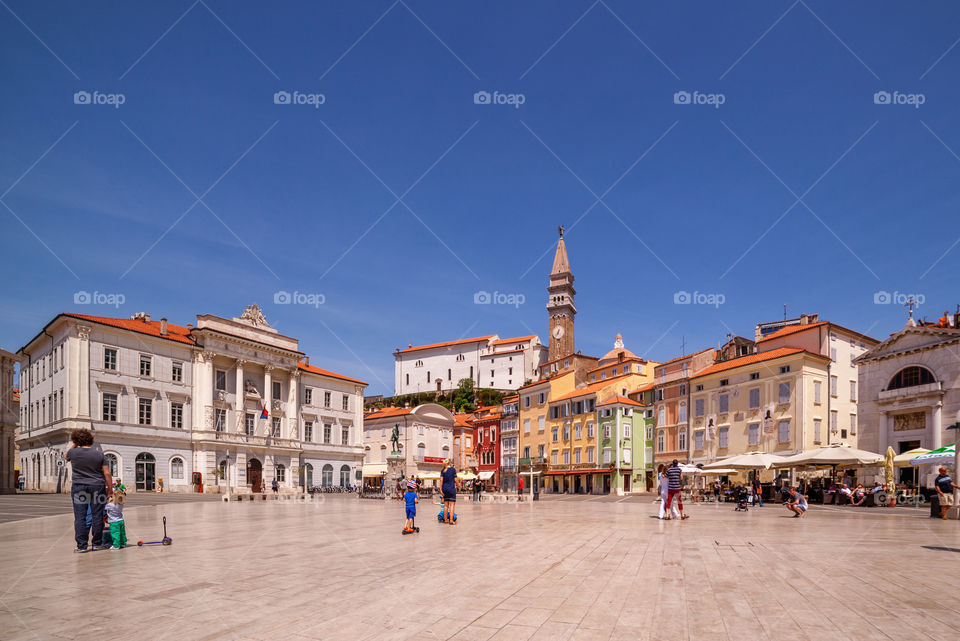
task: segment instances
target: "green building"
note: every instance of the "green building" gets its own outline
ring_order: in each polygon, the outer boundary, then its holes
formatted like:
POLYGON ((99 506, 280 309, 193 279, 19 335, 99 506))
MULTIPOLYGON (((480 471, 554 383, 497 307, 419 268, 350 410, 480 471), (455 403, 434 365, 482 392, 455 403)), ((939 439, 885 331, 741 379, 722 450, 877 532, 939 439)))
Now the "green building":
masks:
MULTIPOLYGON (((652 383, 629 393, 629 398, 640 403, 642 407, 635 408, 635 425, 643 431, 642 435, 638 433, 637 437, 639 446, 639 439, 643 438, 643 482, 646 491, 656 491, 656 466, 659 462, 654 461, 655 415, 654 409, 655 395, 654 384, 652 383)), ((634 492, 640 491, 637 485, 641 481, 635 480, 634 492)), ((635 477, 638 475, 635 469, 635 477)))
POLYGON ((615 396, 597 405, 597 419, 598 433, 597 438, 600 467, 609 469, 610 486, 609 491, 620 495, 633 492, 642 492, 646 490, 646 467, 644 447, 645 438, 643 406, 639 402, 623 396, 615 396))

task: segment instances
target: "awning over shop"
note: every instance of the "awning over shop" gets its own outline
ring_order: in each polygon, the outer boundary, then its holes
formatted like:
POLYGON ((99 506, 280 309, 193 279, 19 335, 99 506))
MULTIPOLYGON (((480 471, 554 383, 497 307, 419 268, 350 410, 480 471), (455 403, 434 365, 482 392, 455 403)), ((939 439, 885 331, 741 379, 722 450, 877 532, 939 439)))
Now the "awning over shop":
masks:
POLYGON ((458 472, 457 478, 461 480, 474 480, 478 478, 476 475, 471 472, 458 472))
POLYGON ((440 480, 441 476, 439 472, 433 471, 420 471, 414 476, 422 480, 440 480))
POLYGON ((494 475, 494 471, 480 471, 478 476, 480 480, 487 480, 491 479, 494 475))
POLYGON ((567 475, 590 474, 606 474, 611 473, 612 469, 588 469, 584 470, 554 470, 546 472, 546 475, 567 475))
POLYGON ((372 477, 385 475, 387 471, 387 463, 373 463, 371 464, 364 464, 362 470, 362 475, 365 477, 372 477))

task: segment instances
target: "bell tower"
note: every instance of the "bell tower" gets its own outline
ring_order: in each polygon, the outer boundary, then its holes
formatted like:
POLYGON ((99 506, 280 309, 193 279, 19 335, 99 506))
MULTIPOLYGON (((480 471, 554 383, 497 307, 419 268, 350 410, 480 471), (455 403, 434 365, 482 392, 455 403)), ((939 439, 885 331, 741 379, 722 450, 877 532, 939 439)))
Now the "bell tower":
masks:
POLYGON ((575 290, 573 286, 574 278, 571 272, 564 241, 564 229, 561 225, 558 229, 560 235, 551 272, 549 277, 547 310, 549 319, 549 341, 548 360, 554 360, 575 352, 574 333, 574 317, 576 313, 574 302, 575 290))

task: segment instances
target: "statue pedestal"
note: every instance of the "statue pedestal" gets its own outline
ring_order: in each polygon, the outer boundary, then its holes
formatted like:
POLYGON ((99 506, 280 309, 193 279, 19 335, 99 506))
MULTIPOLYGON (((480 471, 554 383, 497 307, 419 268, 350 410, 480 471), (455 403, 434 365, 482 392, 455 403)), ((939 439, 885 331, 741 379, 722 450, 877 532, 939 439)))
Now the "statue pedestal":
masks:
POLYGON ((384 479, 384 499, 389 500, 395 496, 397 480, 402 476, 405 476, 405 459, 402 453, 396 452, 392 452, 387 458, 387 470, 384 479))

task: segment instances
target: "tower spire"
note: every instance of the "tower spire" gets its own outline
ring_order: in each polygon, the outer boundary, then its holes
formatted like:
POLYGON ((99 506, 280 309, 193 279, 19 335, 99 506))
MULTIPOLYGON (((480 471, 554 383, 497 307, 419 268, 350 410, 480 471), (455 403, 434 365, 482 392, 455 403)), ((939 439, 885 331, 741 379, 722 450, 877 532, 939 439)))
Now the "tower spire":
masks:
POLYGON ((550 334, 549 349, 549 359, 553 360, 574 353, 574 317, 576 313, 574 302, 575 290, 573 286, 574 278, 571 272, 564 239, 564 229, 562 225, 558 229, 560 236, 558 241, 553 264, 549 279, 547 308, 550 334))

